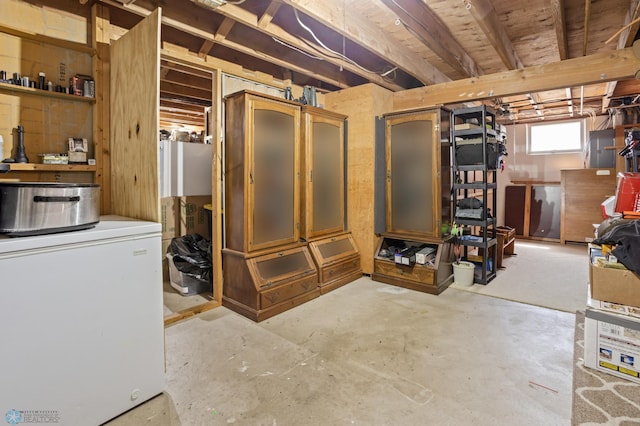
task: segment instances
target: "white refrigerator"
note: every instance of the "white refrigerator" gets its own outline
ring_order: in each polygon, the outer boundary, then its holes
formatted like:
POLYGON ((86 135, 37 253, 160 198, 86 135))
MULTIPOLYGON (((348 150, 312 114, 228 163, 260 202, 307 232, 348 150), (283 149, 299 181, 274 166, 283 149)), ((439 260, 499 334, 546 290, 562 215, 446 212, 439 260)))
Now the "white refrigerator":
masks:
POLYGON ((19 424, 98 425, 163 392, 165 382, 161 255, 161 224, 113 216, 103 216, 94 229, 21 238, 0 237, 0 402, 0 414, 3 424, 19 424))

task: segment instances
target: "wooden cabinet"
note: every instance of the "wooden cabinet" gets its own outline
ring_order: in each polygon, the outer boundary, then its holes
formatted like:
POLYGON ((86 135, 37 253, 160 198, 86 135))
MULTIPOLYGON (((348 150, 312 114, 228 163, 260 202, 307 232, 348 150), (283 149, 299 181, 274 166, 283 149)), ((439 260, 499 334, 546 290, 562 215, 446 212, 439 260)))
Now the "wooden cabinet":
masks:
MULTIPOLYGON (((68 138, 86 138, 89 143, 88 158, 97 158, 96 153, 101 152, 101 146, 94 143, 93 111, 96 97, 86 97, 0 82, 0 135, 4 140, 4 148, 0 154, 0 160, 14 157, 18 138, 15 129, 18 125, 24 126, 24 144, 29 163, 14 163, 10 165, 11 174, 8 178, 35 181, 95 182, 97 166, 84 164, 42 164, 39 154, 68 152, 68 138)), ((27 77, 33 82, 38 82, 38 72, 45 72, 45 81, 51 81, 54 86, 59 84, 67 87, 69 78, 76 74, 92 74, 92 61, 95 51, 87 45, 22 31, 0 24, 0 41, 3 47, 3 54, 0 60, 0 69, 6 71, 8 80, 12 78, 14 72, 27 77)))
POLYGON ((384 187, 384 211, 376 211, 377 222, 384 222, 382 237, 374 256, 374 280, 437 294, 446 288, 452 281, 452 263, 453 257, 449 242, 452 219, 451 200, 451 174, 450 111, 443 109, 431 109, 404 113, 389 114, 384 116, 384 138, 377 143, 384 143, 384 149, 377 148, 378 155, 383 155, 385 159, 378 159, 376 164, 385 165, 383 183, 377 182, 378 186, 384 187), (417 245, 437 248, 433 263, 427 266, 411 263, 407 265, 395 264, 388 250, 399 250, 417 245))
POLYGON ((303 181, 301 186, 302 190, 302 211, 301 220, 302 237, 309 242, 309 247, 319 273, 319 283, 322 294, 359 278, 362 274, 360 263, 360 254, 350 233, 346 232, 345 203, 345 124, 346 116, 310 106, 303 106, 302 111, 302 153, 301 160, 303 181))
POLYGON ((374 260, 374 273, 371 279, 394 285, 415 290, 434 294, 438 294, 447 288, 452 281, 453 248, 450 239, 442 240, 424 240, 420 241, 383 237, 379 241, 374 260), (427 248, 431 249, 423 265, 415 260, 404 263, 396 261, 395 255, 413 247, 422 249, 427 248))
POLYGON ((594 237, 594 231, 593 224, 597 224, 603 221, 601 209, 601 203, 611 196, 615 195, 617 179, 615 169, 611 168, 603 169, 585 169, 561 170, 561 243, 569 241, 578 242, 590 242, 594 237))
POLYGON ((285 100, 248 91, 240 91, 225 98, 226 111, 225 142, 225 207, 226 247, 223 251, 224 265, 224 282, 223 305, 256 321, 260 321, 320 295, 316 267, 304 242, 300 241, 300 163, 301 148, 300 105, 285 100))

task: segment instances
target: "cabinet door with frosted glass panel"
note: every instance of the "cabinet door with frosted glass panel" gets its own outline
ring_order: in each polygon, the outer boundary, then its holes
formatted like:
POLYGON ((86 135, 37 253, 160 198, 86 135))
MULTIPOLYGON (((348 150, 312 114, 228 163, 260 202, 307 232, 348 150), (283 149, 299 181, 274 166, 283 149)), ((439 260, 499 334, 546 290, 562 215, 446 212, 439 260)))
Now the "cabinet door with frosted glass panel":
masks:
POLYGON ((421 111, 423 112, 386 116, 385 156, 386 160, 386 223, 388 232, 415 236, 440 237, 440 160, 439 115, 438 111, 421 111))
POLYGON ((344 230, 344 125, 345 116, 310 107, 303 107, 303 141, 305 152, 303 161, 305 182, 303 186, 303 204, 304 208, 303 217, 303 236, 308 239, 344 230))
POLYGON ((250 116, 252 120, 249 124, 250 155, 247 180, 248 184, 249 251, 256 250, 299 241, 299 216, 300 212, 299 201, 299 108, 293 105, 265 100, 255 97, 250 102, 250 116))

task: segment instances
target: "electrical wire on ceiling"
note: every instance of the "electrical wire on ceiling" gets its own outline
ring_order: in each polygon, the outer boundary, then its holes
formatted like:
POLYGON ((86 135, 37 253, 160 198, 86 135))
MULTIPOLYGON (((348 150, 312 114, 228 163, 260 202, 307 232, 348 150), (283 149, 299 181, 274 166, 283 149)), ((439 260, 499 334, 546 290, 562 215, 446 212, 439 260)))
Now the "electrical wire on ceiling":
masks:
POLYGON ((321 57, 312 55, 307 52, 292 45, 283 41, 282 41, 275 37, 272 37, 273 40, 278 43, 284 46, 296 51, 309 57, 317 60, 324 61, 325 59, 321 57))
POLYGON ((362 66, 353 60, 349 58, 344 54, 336 51, 330 48, 323 43, 316 35, 313 30, 303 23, 298 13, 297 9, 294 8, 293 10, 297 21, 302 28, 306 30, 321 47, 335 55, 339 58, 355 66, 365 72, 373 74, 381 75, 388 71, 379 72, 373 71, 362 66))

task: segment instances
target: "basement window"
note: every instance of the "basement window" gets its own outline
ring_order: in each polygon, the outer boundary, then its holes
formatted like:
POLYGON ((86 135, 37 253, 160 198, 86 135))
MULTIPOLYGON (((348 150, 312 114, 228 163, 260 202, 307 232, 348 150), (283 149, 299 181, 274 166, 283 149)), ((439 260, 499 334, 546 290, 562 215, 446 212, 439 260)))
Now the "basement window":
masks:
POLYGON ((527 154, 572 153, 581 152, 583 148, 584 132, 584 120, 572 120, 553 123, 543 123, 527 124, 527 154))

